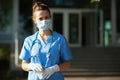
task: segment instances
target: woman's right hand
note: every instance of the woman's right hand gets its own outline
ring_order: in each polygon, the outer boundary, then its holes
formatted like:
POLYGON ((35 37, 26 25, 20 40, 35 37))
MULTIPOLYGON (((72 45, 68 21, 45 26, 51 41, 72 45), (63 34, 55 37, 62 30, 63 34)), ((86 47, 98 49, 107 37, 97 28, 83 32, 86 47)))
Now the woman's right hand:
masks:
POLYGON ((35 72, 40 72, 44 70, 42 66, 38 63, 29 63, 28 66, 29 70, 33 70, 35 72))

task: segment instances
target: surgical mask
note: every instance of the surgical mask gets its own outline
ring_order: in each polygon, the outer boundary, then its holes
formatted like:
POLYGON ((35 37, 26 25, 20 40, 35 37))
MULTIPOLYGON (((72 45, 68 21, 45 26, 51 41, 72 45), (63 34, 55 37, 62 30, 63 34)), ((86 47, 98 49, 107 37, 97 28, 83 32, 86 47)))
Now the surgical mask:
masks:
POLYGON ((52 24, 50 19, 46 20, 39 21, 37 22, 37 26, 39 30, 47 30, 51 28, 52 24))

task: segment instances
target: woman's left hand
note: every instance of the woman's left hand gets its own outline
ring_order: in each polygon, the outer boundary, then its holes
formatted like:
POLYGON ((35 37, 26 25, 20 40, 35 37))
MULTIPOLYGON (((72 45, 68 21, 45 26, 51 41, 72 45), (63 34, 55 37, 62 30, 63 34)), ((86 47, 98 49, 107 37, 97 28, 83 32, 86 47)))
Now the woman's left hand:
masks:
POLYGON ((53 74, 58 71, 60 71, 59 66, 58 65, 54 65, 54 66, 48 68, 47 67, 43 73, 43 77, 47 79, 53 74))

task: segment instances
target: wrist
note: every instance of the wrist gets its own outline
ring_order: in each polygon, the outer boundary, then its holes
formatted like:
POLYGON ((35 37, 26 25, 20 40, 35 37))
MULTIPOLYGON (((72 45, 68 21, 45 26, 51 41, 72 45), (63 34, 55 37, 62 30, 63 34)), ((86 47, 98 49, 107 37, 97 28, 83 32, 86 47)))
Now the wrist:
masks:
POLYGON ((27 65, 28 71, 32 70, 31 65, 33 65, 33 63, 30 63, 27 65))
POLYGON ((60 71, 59 65, 55 64, 57 65, 52 66, 51 69, 57 72, 58 71, 60 71))

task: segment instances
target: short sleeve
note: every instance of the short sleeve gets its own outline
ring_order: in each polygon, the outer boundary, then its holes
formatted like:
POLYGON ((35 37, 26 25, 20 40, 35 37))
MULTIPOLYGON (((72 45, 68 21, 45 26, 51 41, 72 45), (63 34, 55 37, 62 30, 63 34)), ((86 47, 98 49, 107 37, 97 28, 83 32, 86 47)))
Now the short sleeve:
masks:
POLYGON ((68 45, 67 41, 65 37, 62 38, 61 47, 61 55, 62 61, 65 61, 73 59, 72 58, 72 54, 68 45))
POLYGON ((21 50, 19 58, 23 60, 25 60, 29 62, 30 60, 30 48, 28 47, 30 47, 28 43, 28 41, 29 40, 25 39, 21 50))

